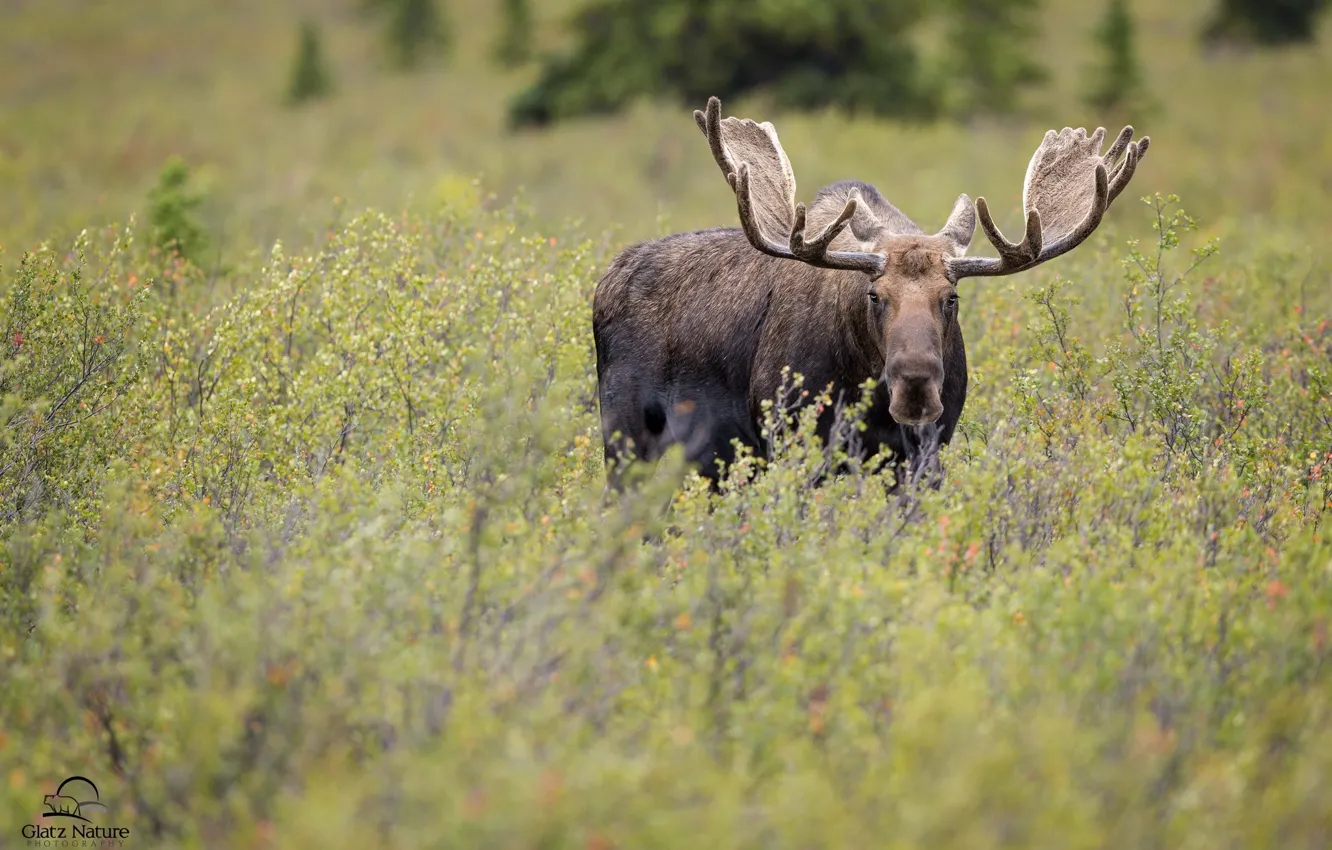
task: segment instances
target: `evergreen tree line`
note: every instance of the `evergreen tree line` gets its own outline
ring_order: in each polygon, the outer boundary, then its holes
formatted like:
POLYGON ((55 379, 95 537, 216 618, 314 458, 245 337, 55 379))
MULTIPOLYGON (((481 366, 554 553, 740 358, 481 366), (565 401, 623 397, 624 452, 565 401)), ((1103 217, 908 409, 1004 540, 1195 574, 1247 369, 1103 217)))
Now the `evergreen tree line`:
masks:
MULTIPOLYGON (((1042 0, 644 0, 593 0, 573 19, 576 45, 569 53, 545 59, 537 82, 510 102, 510 122, 513 127, 540 126, 583 115, 615 112, 639 96, 667 96, 686 104, 699 104, 714 94, 729 98, 760 90, 778 106, 796 109, 835 107, 845 112, 909 120, 933 120, 1017 111, 1024 91, 1047 81, 1050 72, 1033 58, 1041 29, 1042 0)), ((1102 108, 1144 109, 1148 103, 1138 69, 1131 17, 1123 0, 1109 0, 1105 20, 1096 34, 1102 56, 1087 98, 1102 108)))
MULTIPOLYGON (((532 0, 497 0, 501 25, 491 52, 496 63, 510 69, 538 61, 537 81, 515 95, 508 108, 512 127, 540 126, 580 116, 617 112, 639 96, 665 97, 695 105, 714 93, 727 98, 761 90, 779 106, 797 109, 836 107, 849 113, 918 120, 1010 113, 1020 107, 1023 93, 1047 80, 1050 72, 1033 59, 1033 43, 1040 37, 1042 0, 586 0, 568 23, 573 47, 562 53, 537 55, 532 0)), ((1084 99, 1098 109, 1139 113, 1151 107, 1134 42, 1134 24, 1128 0, 1104 0, 1104 13, 1094 32, 1098 61, 1089 70, 1084 99)), ((1332 0, 1218 0, 1201 34, 1205 41, 1279 45, 1313 40, 1320 14, 1332 0)), ((446 0, 360 0, 363 13, 381 27, 388 57, 401 69, 414 69, 432 57, 446 57, 453 40, 446 0)), ((333 88, 315 24, 303 23, 288 88, 288 102, 297 103, 328 94, 333 88)))
POLYGON ((582 115, 615 112, 640 95, 666 95, 695 106, 715 94, 727 98, 762 89, 778 106, 799 109, 835 107, 847 112, 928 120, 946 113, 1010 109, 1022 89, 1043 77, 1028 48, 1036 32, 1038 0, 776 0, 592 0, 572 21, 577 43, 571 52, 545 60, 538 81, 512 101, 510 118, 515 126, 542 125, 582 115), (928 62, 915 36, 932 23, 942 29, 940 56, 928 62))
MULTIPOLYGON (((582 115, 615 112, 640 95, 667 96, 687 104, 700 104, 708 95, 737 96, 760 88, 780 106, 803 108, 832 106, 851 112, 912 120, 1008 113, 1018 108, 1023 91, 1043 82, 1050 74, 1032 58, 1034 41, 1040 36, 1041 0, 610 0, 590 0, 572 22, 576 45, 569 53, 545 59, 537 82, 510 103, 510 123, 516 127, 547 124, 582 115)), ((1134 116, 1153 106, 1139 65, 1129 0, 1105 0, 1104 14, 1094 32, 1098 61, 1090 70, 1084 97, 1091 106, 1134 116)), ((1331 0, 1219 0, 1202 38, 1275 45, 1313 40, 1319 13, 1331 0)))

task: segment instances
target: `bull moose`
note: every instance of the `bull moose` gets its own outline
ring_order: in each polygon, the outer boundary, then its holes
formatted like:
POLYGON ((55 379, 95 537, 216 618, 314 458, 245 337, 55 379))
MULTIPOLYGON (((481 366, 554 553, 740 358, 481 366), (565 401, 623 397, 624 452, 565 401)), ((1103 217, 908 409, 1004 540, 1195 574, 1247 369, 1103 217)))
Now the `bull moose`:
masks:
MULTIPOLYGON (((968 380, 965 346, 958 320, 958 285, 962 278, 1020 273, 1076 248, 1097 228, 1109 206, 1126 187, 1149 146, 1149 136, 1131 142, 1135 130, 1127 125, 1102 156, 1105 129, 1048 131, 1028 164, 1023 193, 1025 236, 1012 243, 997 229, 984 198, 958 197, 942 230, 930 236, 868 183, 846 179, 820 188, 809 207, 797 202, 794 172, 771 123, 721 116, 721 102, 715 97, 693 115, 737 200, 740 227, 699 230, 634 244, 617 254, 595 289, 592 320, 605 457, 617 484, 621 459, 654 460, 678 442, 698 472, 716 484, 722 465, 734 461, 736 442, 764 454, 763 401, 777 398, 786 370, 804 375, 806 386, 857 402, 862 384, 876 380, 859 442, 865 458, 887 449, 897 468, 920 453, 922 443, 948 444, 963 410, 968 380), (999 257, 967 257, 977 218, 999 257)), ((817 434, 827 441, 835 410, 828 406, 818 417, 817 434)))

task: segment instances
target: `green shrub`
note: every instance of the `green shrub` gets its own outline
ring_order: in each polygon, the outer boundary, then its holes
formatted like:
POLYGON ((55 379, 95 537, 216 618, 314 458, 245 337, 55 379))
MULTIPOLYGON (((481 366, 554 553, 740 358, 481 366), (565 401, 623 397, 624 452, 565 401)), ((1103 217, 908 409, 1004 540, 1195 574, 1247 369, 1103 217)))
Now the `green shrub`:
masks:
POLYGON ((140 433, 142 410, 131 392, 141 376, 134 332, 149 286, 134 274, 130 258, 132 230, 106 237, 83 233, 68 254, 58 253, 47 244, 22 258, 4 287, 3 339, 0 343, 0 529, 6 530, 39 517, 55 506, 85 518, 99 510, 98 485, 106 464, 140 433))
MULTIPOLYGON (((1317 846, 1332 812, 1319 782, 1332 767, 1331 544, 1326 536, 1332 456, 1332 302, 1316 294, 1291 311, 1293 265, 1232 259, 1203 243, 1199 275, 1176 258, 1193 224, 1168 198, 1149 200, 1158 240, 1115 256, 1089 245, 1060 270, 1082 284, 1076 309, 1063 279, 1012 280, 967 303, 973 391, 961 435, 944 453, 945 485, 889 496, 876 469, 814 483, 836 454, 811 437, 811 417, 771 408, 772 457, 740 457, 720 494, 685 476, 674 455, 624 495, 607 495, 598 436, 589 297, 612 246, 545 233, 513 209, 482 213, 467 201, 421 216, 360 215, 309 257, 275 251, 230 270, 235 298, 203 315, 145 297, 138 315, 98 321, 137 329, 114 371, 119 401, 51 445, 44 469, 78 469, 87 506, 51 498, 0 524, 0 835, 15 835, 59 780, 75 770, 99 782, 108 824, 127 826, 141 846, 346 847, 1196 847, 1317 846)), ((192 267, 151 268, 152 255, 110 248, 87 298, 97 301, 133 274, 165 280, 192 267)), ((84 267, 56 253, 2 272, 0 293, 28 291, 84 267)), ((46 327, 78 327, 82 312, 42 307, 46 327)), ((42 332, 43 344, 79 350, 74 336, 42 332)), ((51 394, 45 381, 22 390, 24 400, 51 394)))

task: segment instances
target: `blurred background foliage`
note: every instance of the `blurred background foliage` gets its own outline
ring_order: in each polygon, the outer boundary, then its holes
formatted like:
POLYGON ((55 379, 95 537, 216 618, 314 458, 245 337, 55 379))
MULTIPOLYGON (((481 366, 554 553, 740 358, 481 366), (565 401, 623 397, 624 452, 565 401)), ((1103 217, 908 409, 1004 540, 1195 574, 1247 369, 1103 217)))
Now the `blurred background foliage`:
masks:
POLYGON ((925 16, 926 4, 900 0, 834 0, 820 3, 795 0, 725 0, 721 2, 629 0, 606 0, 583 7, 573 24, 577 47, 566 55, 547 60, 537 83, 515 101, 511 118, 520 126, 620 110, 642 96, 667 94, 682 105, 705 102, 709 94, 745 95, 760 89, 770 94, 775 106, 805 109, 824 107, 889 116, 930 116, 937 102, 928 87, 911 35, 925 16))
POLYGON ((906 0, 809 2, 805 0, 746 0, 647 2, 643 0, 602 0, 584 7, 572 23, 578 46, 569 53, 545 60, 539 80, 512 103, 511 118, 516 126, 539 125, 576 116, 618 111, 640 96, 667 95, 680 104, 699 104, 712 94, 738 96, 763 91, 774 106, 801 109, 834 108, 846 113, 922 120, 1014 111, 1024 89, 1045 79, 1045 69, 1034 60, 1030 47, 1039 34, 1039 6, 1036 0, 955 0, 935 4, 906 0))
POLYGON ((1315 40, 1320 15, 1327 6, 1327 0, 1220 0, 1205 29, 1206 38, 1217 41, 1221 40, 1272 45, 1310 42, 1315 40))
POLYGON ((9 846, 66 774, 94 776, 116 824, 140 847, 550 847, 1288 848, 1327 845, 1332 764, 1332 271, 1323 246, 1332 226, 1332 48, 1320 4, 1117 0, 691 3, 590 0, 43 1, 7 3, 0 32, 0 714, 0 846, 9 846), (735 205, 688 113, 715 92, 730 113, 776 122, 807 201, 821 182, 865 178, 928 228, 941 224, 958 192, 987 196, 1005 232, 1018 232, 1023 169, 1046 128, 1135 123, 1154 143, 1132 186, 1087 245, 1039 270, 961 288, 972 393, 939 490, 889 496, 873 469, 812 486, 838 455, 809 439, 808 417, 773 415, 774 458, 743 458, 723 493, 709 494, 670 460, 623 498, 605 496, 589 313, 593 286, 615 251, 632 238, 734 222, 735 205))
MULTIPOLYGON (((777 119, 803 188, 852 175, 879 184, 898 205, 930 226, 941 223, 957 193, 983 194, 1014 227, 1025 160, 1046 128, 1135 121, 1164 143, 1153 153, 1159 185, 1212 212, 1210 228, 1330 228, 1325 198, 1332 184, 1325 88, 1330 61, 1326 38, 1279 49, 1229 40, 1221 51, 1203 35, 1217 16, 1248 32, 1271 6, 1202 0, 1128 4, 1130 45, 1099 37, 1114 0, 829 3, 782 0, 748 3, 433 0, 425 14, 407 0, 304 0, 300 4, 238 0, 224 8, 175 0, 51 0, 12 6, 0 36, 0 243, 13 253, 52 235, 68 240, 89 222, 123 220, 128 212, 146 213, 148 192, 168 158, 178 154, 213 190, 199 213, 210 236, 224 253, 283 240, 304 246, 335 217, 336 200, 391 209, 429 201, 438 181, 479 177, 502 199, 519 193, 547 218, 620 228, 624 239, 655 233, 660 212, 681 228, 728 222, 729 207, 688 114, 715 92, 734 113, 777 119), (337 83, 337 94, 287 109, 304 21, 318 27, 317 77, 337 83), (511 115, 561 117, 595 106, 617 114, 556 121, 541 130, 509 131, 511 115), (426 14, 420 47, 393 48, 397 21, 426 14), (426 64, 400 73, 402 49, 426 64), (688 20, 699 32, 670 29, 688 20)), ((1301 18, 1316 29, 1327 15, 1301 18)))

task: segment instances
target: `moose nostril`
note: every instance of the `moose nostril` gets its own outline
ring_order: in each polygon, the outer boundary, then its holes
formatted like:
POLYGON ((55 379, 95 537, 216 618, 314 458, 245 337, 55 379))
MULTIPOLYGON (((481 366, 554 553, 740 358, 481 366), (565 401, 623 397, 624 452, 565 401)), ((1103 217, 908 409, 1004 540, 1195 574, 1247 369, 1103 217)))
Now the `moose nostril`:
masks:
POLYGON ((890 362, 888 371, 890 379, 894 382, 900 382, 907 385, 916 385, 931 382, 941 383, 943 379, 943 372, 942 363, 936 358, 912 357, 897 357, 890 362))

